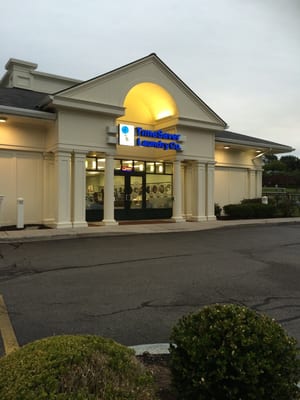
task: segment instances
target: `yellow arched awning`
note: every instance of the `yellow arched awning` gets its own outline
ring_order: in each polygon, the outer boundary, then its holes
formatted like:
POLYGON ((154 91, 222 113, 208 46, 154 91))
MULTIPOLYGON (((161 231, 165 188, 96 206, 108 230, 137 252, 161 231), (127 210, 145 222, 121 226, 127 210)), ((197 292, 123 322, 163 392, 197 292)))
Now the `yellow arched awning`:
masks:
POLYGON ((144 124, 156 124, 161 120, 168 117, 177 117, 178 115, 177 107, 175 102, 171 95, 162 87, 154 83, 148 82, 144 82, 133 87, 128 93, 124 102, 124 107, 126 108, 125 115, 119 119, 119 121, 123 120, 128 122, 144 124))

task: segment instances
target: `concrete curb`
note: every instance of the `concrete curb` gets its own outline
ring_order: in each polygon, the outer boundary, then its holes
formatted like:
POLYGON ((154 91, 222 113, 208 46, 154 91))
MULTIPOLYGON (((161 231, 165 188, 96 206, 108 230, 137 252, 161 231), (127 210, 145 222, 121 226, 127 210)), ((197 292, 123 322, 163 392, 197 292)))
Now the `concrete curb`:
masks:
POLYGON ((106 226, 102 225, 84 228, 50 229, 45 229, 13 231, 0 231, 0 243, 57 240, 104 237, 162 233, 191 232, 206 230, 245 226, 243 225, 251 226, 268 224, 272 225, 300 223, 300 218, 275 218, 271 219, 239 220, 223 220, 196 222, 183 222, 177 223, 171 222, 147 224, 106 226))
POLYGON ((137 355, 141 355, 146 352, 152 354, 168 354, 169 352, 169 348, 170 344, 168 343, 159 343, 155 344, 145 344, 133 346, 127 346, 130 348, 134 350, 136 354, 137 355))

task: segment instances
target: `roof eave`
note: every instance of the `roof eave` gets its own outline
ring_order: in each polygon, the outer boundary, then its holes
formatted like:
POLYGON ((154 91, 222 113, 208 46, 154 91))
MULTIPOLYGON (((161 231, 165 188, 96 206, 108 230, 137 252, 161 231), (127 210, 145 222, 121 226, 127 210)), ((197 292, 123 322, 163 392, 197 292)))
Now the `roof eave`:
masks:
POLYGON ((35 118, 40 119, 51 120, 55 120, 56 118, 56 114, 43 111, 34 110, 22 108, 7 106, 0 105, 0 113, 2 114, 19 116, 35 118))
POLYGON ((271 152, 285 153, 294 151, 295 149, 290 146, 287 146, 279 144, 273 143, 269 143, 254 141, 250 141, 236 140, 227 138, 217 137, 219 138, 215 138, 215 141, 219 143, 230 144, 242 145, 242 146, 266 149, 266 151, 271 152))

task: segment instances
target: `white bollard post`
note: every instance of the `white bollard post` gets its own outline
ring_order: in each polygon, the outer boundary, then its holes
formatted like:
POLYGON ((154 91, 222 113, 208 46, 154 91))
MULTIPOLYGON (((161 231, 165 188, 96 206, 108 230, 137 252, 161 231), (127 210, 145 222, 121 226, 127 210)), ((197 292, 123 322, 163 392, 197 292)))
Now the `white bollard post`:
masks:
POLYGON ((17 229, 23 229, 24 227, 24 199, 20 197, 18 198, 17 199, 17 229))
POLYGON ((1 210, 2 212, 1 208, 2 210, 2 204, 5 196, 4 195, 0 195, 0 228, 1 226, 1 210))

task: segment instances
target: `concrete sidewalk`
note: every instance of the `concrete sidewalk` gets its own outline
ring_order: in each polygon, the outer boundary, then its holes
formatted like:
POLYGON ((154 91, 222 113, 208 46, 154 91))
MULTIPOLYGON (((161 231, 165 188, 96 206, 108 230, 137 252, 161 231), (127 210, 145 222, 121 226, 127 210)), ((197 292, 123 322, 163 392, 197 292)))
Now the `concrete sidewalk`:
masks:
POLYGON ((182 222, 178 223, 162 221, 155 222, 153 221, 145 221, 143 224, 141 221, 124 223, 120 225, 108 226, 94 224, 86 228, 66 229, 28 229, 18 230, 0 231, 0 243, 37 241, 56 240, 91 237, 116 236, 146 234, 176 232, 186 232, 206 230, 245 225, 270 224, 300 223, 300 217, 296 218, 282 218, 262 219, 240 220, 223 220, 196 222, 182 222))

